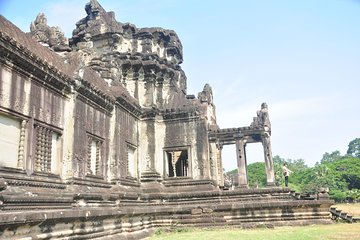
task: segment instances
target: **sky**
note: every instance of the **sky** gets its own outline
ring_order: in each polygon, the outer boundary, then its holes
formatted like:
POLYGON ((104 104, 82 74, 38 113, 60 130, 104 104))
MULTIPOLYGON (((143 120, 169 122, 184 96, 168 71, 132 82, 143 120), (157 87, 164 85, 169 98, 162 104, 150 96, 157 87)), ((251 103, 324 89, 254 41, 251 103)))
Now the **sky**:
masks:
MULTIPOLYGON (((360 4, 360 0, 220 0, 190 0, 98 0, 105 10, 115 12, 117 21, 134 23, 137 27, 159 27, 175 30, 183 44, 184 60, 182 65, 187 77, 188 94, 198 94, 207 82, 212 86, 216 108, 218 126, 222 128, 248 126, 264 101, 268 104, 272 130, 272 153, 286 159, 304 159, 307 165, 311 166, 320 161, 324 153, 338 150, 345 155, 350 140, 360 137, 360 4)), ((44 12, 50 26, 59 26, 69 39, 76 22, 86 16, 84 6, 89 0, 0 0, 0 14, 28 33, 30 24, 40 12, 44 12)), ((235 146, 230 145, 223 148, 223 166, 228 171, 236 168, 235 146)), ((248 163, 264 161, 261 144, 248 144, 247 151, 248 163)))

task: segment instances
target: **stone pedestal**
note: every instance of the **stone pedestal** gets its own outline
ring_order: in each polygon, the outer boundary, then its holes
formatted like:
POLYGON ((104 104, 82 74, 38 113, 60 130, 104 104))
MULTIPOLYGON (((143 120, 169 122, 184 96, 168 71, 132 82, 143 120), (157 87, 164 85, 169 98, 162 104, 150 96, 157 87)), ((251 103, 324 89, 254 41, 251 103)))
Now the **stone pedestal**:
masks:
POLYGON ((159 173, 154 170, 147 170, 141 173, 141 182, 161 182, 162 180, 160 173, 159 173))

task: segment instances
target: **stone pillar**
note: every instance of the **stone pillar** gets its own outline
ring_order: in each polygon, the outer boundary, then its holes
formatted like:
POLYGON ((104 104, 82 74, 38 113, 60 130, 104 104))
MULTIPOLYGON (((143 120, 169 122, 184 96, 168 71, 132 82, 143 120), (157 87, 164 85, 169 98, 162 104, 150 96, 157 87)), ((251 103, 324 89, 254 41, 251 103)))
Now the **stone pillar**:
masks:
POLYGON ((236 148, 237 156, 238 176, 238 186, 241 188, 248 188, 247 170, 247 166, 245 154, 245 141, 242 137, 236 139, 236 148))
POLYGON ((209 151, 210 169, 210 179, 214 180, 218 185, 218 176, 217 161, 218 161, 216 152, 217 152, 216 142, 209 142, 209 151))
POLYGON ((209 144, 209 149, 210 169, 210 179, 214 181, 215 181, 216 185, 220 187, 224 187, 224 175, 222 161, 221 157, 222 145, 217 141, 210 141, 209 144))
POLYGON ((275 179, 274 166, 272 157, 272 153, 271 146, 270 137, 269 133, 266 132, 262 137, 262 142, 264 150, 264 155, 267 180, 267 186, 275 186, 275 179))
POLYGON ((173 176, 176 177, 177 177, 176 170, 176 164, 180 157, 181 153, 181 151, 172 151, 171 156, 172 157, 171 162, 173 170, 173 176))
POLYGON ((139 155, 141 159, 141 180, 143 182, 149 182, 162 181, 161 174, 157 172, 156 165, 156 156, 162 157, 162 151, 156 155, 158 149, 157 148, 157 138, 161 139, 156 134, 158 133, 157 128, 155 121, 155 116, 154 118, 150 118, 144 121, 141 121, 141 129, 139 133, 139 142, 141 150, 139 155))
POLYGON ((61 179, 70 179, 77 175, 75 174, 76 170, 73 167, 73 162, 74 152, 73 148, 74 142, 74 134, 75 118, 74 113, 75 111, 76 93, 77 92, 73 91, 68 95, 68 98, 64 101, 64 105, 63 110, 64 114, 63 118, 64 118, 63 144, 63 155, 62 153, 63 158, 61 172, 61 179))
POLYGON ((218 170, 218 176, 219 182, 218 180, 219 186, 223 187, 224 185, 224 174, 222 160, 222 153, 223 145, 219 143, 218 145, 217 143, 217 154, 218 170))
POLYGON ((115 138, 116 126, 117 125, 116 118, 116 108, 115 105, 110 119, 109 130, 109 143, 108 147, 109 155, 108 161, 104 161, 104 168, 106 172, 104 172, 104 176, 107 176, 108 181, 115 179, 118 177, 118 173, 117 168, 118 170, 116 151, 115 149, 119 146, 116 145, 117 142, 115 138))
POLYGON ((19 145, 18 152, 18 158, 17 167, 20 169, 24 169, 24 161, 25 147, 26 129, 27 122, 26 120, 22 120, 21 124, 20 135, 19 145))
POLYGON ((31 175, 32 174, 34 170, 35 152, 34 130, 34 121, 35 111, 35 107, 33 107, 30 114, 31 116, 31 118, 29 120, 28 133, 28 137, 29 141, 27 141, 27 150, 28 148, 27 155, 27 160, 24 164, 25 170, 26 168, 27 175, 31 175))

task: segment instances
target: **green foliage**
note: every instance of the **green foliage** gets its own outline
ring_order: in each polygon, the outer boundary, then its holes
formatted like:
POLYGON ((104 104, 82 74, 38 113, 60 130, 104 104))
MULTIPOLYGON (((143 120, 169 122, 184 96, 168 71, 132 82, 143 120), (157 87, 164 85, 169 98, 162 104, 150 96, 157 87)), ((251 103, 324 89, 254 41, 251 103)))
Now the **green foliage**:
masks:
POLYGON ((165 231, 163 229, 159 228, 157 229, 156 230, 154 234, 156 235, 159 235, 164 234, 165 231))
POLYGON ((337 202, 342 202, 345 198, 346 200, 347 195, 346 192, 336 189, 333 189, 333 190, 329 192, 330 197, 337 202))
POLYGON ((229 175, 235 174, 238 173, 238 169, 234 169, 232 170, 226 173, 229 175))
POLYGON ((355 189, 355 188, 353 189, 348 191, 348 195, 347 197, 351 199, 356 200, 358 203, 360 200, 360 189, 355 189))
POLYGON ((300 190, 300 189, 297 184, 293 184, 297 182, 297 181, 293 179, 297 179, 300 173, 308 169, 307 165, 305 163, 304 159, 295 159, 297 160, 287 159, 281 158, 281 157, 277 155, 273 157, 275 176, 276 186, 284 186, 284 178, 282 168, 285 162, 286 163, 287 163, 289 169, 293 171, 294 173, 295 174, 291 174, 291 178, 289 178, 289 186, 295 190, 297 191, 300 190))
POLYGON ((341 156, 340 151, 337 150, 331 153, 327 153, 323 154, 322 160, 321 158, 321 163, 325 163, 332 162, 341 158, 341 156))
POLYGON ((265 163, 263 162, 257 162, 248 165, 248 176, 249 186, 252 187, 256 187, 256 186, 260 187, 264 187, 266 186, 266 182, 265 163))
POLYGON ((328 188, 329 190, 330 197, 336 201, 341 201, 348 200, 352 201, 357 199, 356 196, 357 191, 351 192, 352 189, 360 189, 360 163, 359 159, 351 157, 339 157, 338 159, 330 161, 324 161, 320 164, 316 164, 313 168, 309 168, 303 171, 297 172, 293 175, 292 179, 296 184, 301 191, 302 192, 313 193, 317 192, 321 188, 328 188))
POLYGON ((349 143, 347 153, 348 154, 354 157, 359 158, 360 158, 360 138, 357 138, 353 140, 349 143))
MULTIPOLYGON (((297 192, 310 193, 314 193, 318 192, 320 188, 325 188, 329 189, 329 194, 331 198, 338 202, 349 201, 360 201, 360 138, 357 138, 349 143, 348 155, 342 156, 338 150, 330 153, 325 153, 320 162, 313 167, 308 167, 303 159, 284 159, 277 155, 273 157, 276 186, 284 186, 284 179, 282 171, 283 164, 286 162, 289 169, 293 171, 289 178, 289 187, 297 192)), ((258 162, 248 165, 248 178, 250 187, 262 187, 266 186, 265 162, 258 162)), ((237 173, 237 169, 235 169, 228 173, 237 173)))

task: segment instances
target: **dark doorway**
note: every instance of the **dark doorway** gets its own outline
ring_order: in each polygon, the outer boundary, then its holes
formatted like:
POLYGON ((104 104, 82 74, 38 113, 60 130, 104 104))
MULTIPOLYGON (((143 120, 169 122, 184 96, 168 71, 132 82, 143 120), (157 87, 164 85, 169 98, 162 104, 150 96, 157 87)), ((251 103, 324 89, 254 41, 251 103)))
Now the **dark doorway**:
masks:
POLYGON ((168 176, 171 177, 181 177, 188 176, 188 151, 186 150, 180 150, 176 151, 166 151, 167 158, 168 164, 168 176), (175 164, 172 164, 174 160, 175 164), (175 170, 174 172, 174 168, 175 166, 175 170))

